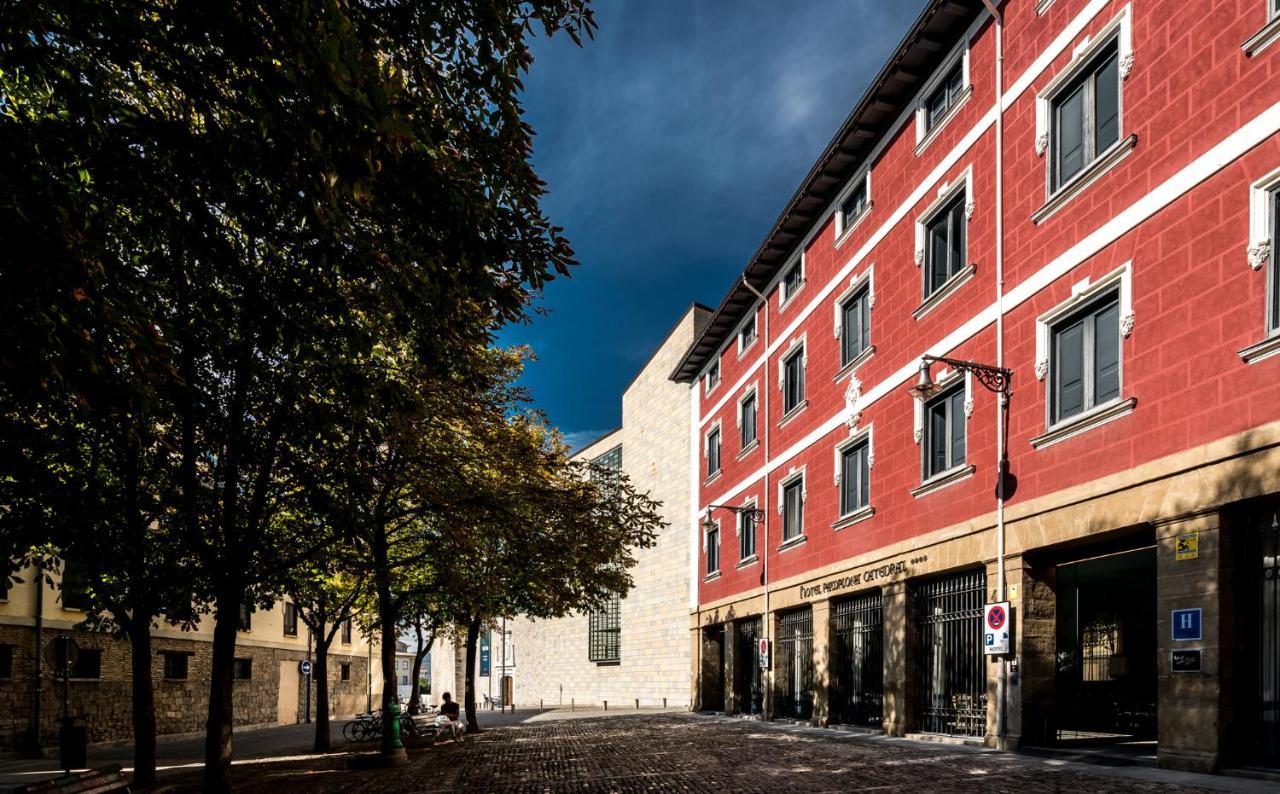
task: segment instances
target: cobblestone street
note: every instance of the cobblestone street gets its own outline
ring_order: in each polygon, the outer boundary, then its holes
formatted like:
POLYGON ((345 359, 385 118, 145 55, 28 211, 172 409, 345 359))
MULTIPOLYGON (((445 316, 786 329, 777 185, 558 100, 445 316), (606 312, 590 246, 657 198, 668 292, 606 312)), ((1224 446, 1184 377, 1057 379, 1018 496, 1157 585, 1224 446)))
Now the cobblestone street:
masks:
POLYGON ((236 765, 235 778, 240 792, 416 792, 420 791, 515 792, 806 792, 867 791, 1030 792, 1265 791, 1268 784, 1229 778, 1183 775, 1139 767, 1107 768, 957 747, 687 715, 648 715, 594 719, 552 720, 490 730, 463 743, 411 749, 409 766, 392 770, 350 771, 343 756, 236 765))

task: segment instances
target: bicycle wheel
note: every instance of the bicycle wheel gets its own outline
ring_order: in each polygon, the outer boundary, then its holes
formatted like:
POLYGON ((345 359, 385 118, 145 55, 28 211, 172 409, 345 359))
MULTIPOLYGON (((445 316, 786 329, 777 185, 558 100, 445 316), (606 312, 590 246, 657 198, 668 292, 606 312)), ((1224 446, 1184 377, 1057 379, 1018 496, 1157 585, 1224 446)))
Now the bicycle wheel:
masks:
POLYGON ((356 730, 358 725, 360 724, 358 720, 353 720, 347 722, 342 729, 342 734, 345 740, 353 743, 357 741, 356 736, 356 730))

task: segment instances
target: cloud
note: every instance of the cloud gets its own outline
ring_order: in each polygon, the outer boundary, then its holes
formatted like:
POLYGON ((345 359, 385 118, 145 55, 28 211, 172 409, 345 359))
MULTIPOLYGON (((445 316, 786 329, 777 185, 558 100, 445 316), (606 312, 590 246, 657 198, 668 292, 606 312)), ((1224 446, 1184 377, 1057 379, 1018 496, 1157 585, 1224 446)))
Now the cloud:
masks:
POLYGON ((589 444, 615 429, 616 428, 607 428, 609 429, 585 430, 568 432, 564 433, 564 440, 569 446, 572 452, 576 453, 589 444))

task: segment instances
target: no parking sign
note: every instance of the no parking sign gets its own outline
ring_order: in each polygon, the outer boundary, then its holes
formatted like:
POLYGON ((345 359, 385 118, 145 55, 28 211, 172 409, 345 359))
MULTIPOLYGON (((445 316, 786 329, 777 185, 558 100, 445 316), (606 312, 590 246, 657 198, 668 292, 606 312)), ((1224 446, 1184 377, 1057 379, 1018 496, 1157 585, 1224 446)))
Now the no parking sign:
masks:
POLYGON ((1010 620, 1011 616, 1009 602, 1004 602, 986 604, 984 612, 984 650, 987 655, 1002 655, 1010 653, 1011 649, 1010 634, 1011 629, 1010 620))

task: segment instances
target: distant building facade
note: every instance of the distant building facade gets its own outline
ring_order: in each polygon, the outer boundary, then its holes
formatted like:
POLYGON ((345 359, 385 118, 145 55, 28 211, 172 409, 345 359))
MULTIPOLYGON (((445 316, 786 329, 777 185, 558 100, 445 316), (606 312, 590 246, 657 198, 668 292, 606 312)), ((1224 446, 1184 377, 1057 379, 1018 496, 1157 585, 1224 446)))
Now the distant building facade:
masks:
MULTIPOLYGON (((131 739, 131 648, 128 641, 84 625, 86 616, 74 591, 58 589, 61 577, 55 574, 52 588, 30 569, 19 574, 24 581, 0 592, 0 753, 20 747, 35 721, 36 681, 42 682, 39 724, 45 747, 56 741, 63 700, 63 677, 45 658, 56 637, 71 636, 80 650, 69 674, 69 712, 87 728, 90 742, 131 739), (35 647, 38 623, 43 647, 35 647)), ((308 630, 290 601, 279 601, 268 611, 243 610, 234 663, 235 720, 237 725, 293 724, 304 720, 308 701, 307 678, 299 666, 308 657, 308 630)), ((195 631, 185 631, 161 618, 153 633, 152 669, 159 734, 202 732, 207 718, 213 617, 205 615, 195 631)), ((376 697, 381 690, 380 670, 370 679, 370 650, 359 631, 348 625, 340 628, 331 647, 328 668, 331 716, 344 716, 366 711, 370 691, 376 697)), ((309 702, 314 715, 315 703, 314 681, 309 702)), ((74 572, 75 560, 63 564, 74 572)))
MULTIPOLYGON (((680 319, 622 396, 622 427, 588 445, 573 457, 622 469, 636 488, 662 503, 661 512, 668 523, 652 548, 636 550, 637 566, 631 571, 636 586, 599 612, 543 621, 511 619, 482 638, 477 653, 477 700, 513 703, 518 707, 619 705, 631 707, 689 706, 690 654, 685 627, 691 601, 687 571, 691 488, 688 429, 692 406, 689 388, 671 381, 668 375, 705 324, 710 311, 695 304, 680 319)), ((437 642, 433 672, 438 689, 462 692, 463 649, 444 637, 437 642)))

